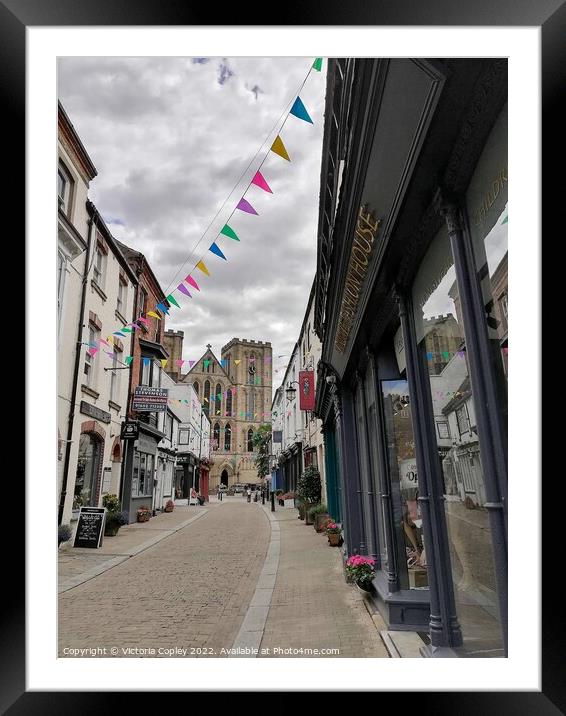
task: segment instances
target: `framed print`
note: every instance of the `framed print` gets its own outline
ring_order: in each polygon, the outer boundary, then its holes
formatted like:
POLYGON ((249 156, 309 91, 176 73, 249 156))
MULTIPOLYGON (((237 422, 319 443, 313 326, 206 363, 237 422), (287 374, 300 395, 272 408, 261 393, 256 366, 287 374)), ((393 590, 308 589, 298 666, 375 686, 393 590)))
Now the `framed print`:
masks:
POLYGON ((430 713, 566 713, 556 588, 539 593, 541 554, 555 554, 560 542, 546 535, 541 552, 539 391, 539 220, 561 215, 560 184, 551 175, 563 131, 558 102, 566 86, 566 8, 562 0, 461 6, 437 0, 425 6, 329 5, 302 4, 274 26, 241 23, 209 24, 210 10, 160 3, 0 0, 2 91, 6 136, 20 150, 10 164, 9 214, 26 216, 27 415, 26 538, 9 541, 16 554, 4 614, 0 700, 3 714, 106 709, 119 691, 412 691, 430 713), (311 161, 282 131, 260 147, 276 164, 272 174, 258 162, 228 214, 210 177, 232 177, 255 151, 241 137, 267 133, 256 107, 272 101, 272 116, 285 99, 292 132, 312 128, 311 161), (107 538, 89 551, 90 569, 80 565, 81 550, 57 550, 54 530, 84 512, 105 508, 107 538), (142 253, 123 221, 120 193, 126 185, 135 193, 135 210, 151 226, 150 197, 159 192, 164 207, 194 205, 194 218, 187 213, 147 234, 142 253), (259 280, 280 290, 269 314, 270 327, 291 317, 285 343, 221 335, 216 354, 204 335, 225 319, 239 336, 265 318, 259 280), (305 500, 340 532, 338 550, 296 510, 307 478, 322 473, 322 492, 305 500), (248 260, 233 258, 284 191, 295 192, 248 260), (229 560, 212 588, 194 588, 216 566, 219 554, 199 541, 215 515, 208 541, 223 537, 229 560), (77 317, 62 354, 60 330, 65 278, 76 293, 70 304, 77 317), (353 557, 372 573, 372 599, 345 580, 353 557), (66 363, 70 387, 65 428, 60 428, 61 397, 57 370, 66 363), (209 305, 205 294, 237 260, 239 269, 209 305), (199 236, 208 243, 189 274, 185 255, 199 236), (292 385, 309 377, 308 420, 292 385), (152 164, 177 167, 161 186, 152 186, 152 164), (137 413, 132 398, 139 390, 163 396, 137 413), (216 134, 226 141, 206 159, 195 150, 216 134), (304 207, 300 190, 306 172, 317 212, 304 207), (217 72, 212 89, 178 79, 217 72), (142 61, 153 105, 138 102, 142 61), (204 215, 214 206, 220 224, 209 242, 204 215), (256 59, 269 59, 259 80, 242 73, 256 59), (188 643, 175 640, 190 612, 195 624, 188 643), (214 110, 214 99, 229 87, 231 112, 214 110), (315 93, 293 63, 307 57, 307 79, 321 79, 315 93), (190 137, 192 150, 182 157, 171 135, 190 137), (158 281, 159 249, 167 240, 170 253, 158 281), (109 122, 95 104, 113 106, 121 121, 109 122), (194 559, 193 588, 177 575, 194 559), (507 231, 512 240, 510 301, 507 280, 507 231), (235 549, 254 514, 258 531, 235 549), (175 311, 191 304, 190 320, 175 323, 175 311), (71 267, 75 250, 84 252, 82 274, 71 267), (508 359, 508 330, 516 336, 516 358, 508 359), (313 262, 307 289, 300 283, 306 261, 313 262), (195 536, 175 553, 183 529, 195 536), (341 655, 313 653, 340 643, 341 655), (62 553, 67 562, 64 580, 56 577, 62 553), (216 652, 220 633, 233 653, 216 652), (272 424, 271 441, 260 439, 263 424, 272 424), (98 633, 95 610, 109 612, 98 633), (358 625, 364 620, 374 629, 369 641, 358 625), (233 510, 242 518, 233 524, 220 523, 233 510), (165 133, 159 115, 168 112, 172 121, 165 133), (312 549, 312 571, 299 566, 312 549), (291 539, 303 540, 291 562, 291 539), (542 178, 536 138, 542 133, 542 178), (302 235, 301 212, 313 223, 302 235))

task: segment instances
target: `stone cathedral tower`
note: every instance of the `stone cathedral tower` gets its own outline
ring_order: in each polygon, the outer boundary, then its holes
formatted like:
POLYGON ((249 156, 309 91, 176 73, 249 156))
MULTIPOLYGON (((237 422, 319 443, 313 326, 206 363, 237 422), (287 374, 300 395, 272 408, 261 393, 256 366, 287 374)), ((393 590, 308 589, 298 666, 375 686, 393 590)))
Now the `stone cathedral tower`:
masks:
POLYGON ((192 384, 210 418, 212 443, 211 455, 213 462, 210 473, 210 485, 212 490, 222 483, 230 486, 236 483, 259 483, 255 466, 251 434, 261 423, 271 423, 270 411, 272 399, 272 348, 269 342, 234 338, 221 348, 220 361, 212 352, 210 344, 206 347, 206 351, 187 374, 180 379, 192 384))

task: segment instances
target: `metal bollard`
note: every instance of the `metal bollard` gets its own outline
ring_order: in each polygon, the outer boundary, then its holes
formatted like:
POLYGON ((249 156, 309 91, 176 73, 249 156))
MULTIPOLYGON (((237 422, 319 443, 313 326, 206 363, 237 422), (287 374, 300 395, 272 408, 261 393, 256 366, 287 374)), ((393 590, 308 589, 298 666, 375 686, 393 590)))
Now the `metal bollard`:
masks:
POLYGON ((262 491, 262 505, 265 505, 265 491, 262 491))
POLYGON ((271 511, 274 512, 275 510, 275 494, 272 490, 271 495, 271 511))

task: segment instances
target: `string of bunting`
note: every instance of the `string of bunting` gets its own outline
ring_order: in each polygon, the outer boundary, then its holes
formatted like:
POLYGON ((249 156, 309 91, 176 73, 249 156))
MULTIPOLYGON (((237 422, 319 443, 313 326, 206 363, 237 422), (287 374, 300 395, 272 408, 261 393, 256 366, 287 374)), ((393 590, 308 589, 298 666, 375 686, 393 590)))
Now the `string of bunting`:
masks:
MULTIPOLYGON (((290 163, 291 159, 281 136, 282 131, 290 115, 307 123, 314 124, 301 98, 297 95, 278 130, 275 138, 253 175, 235 207, 225 221, 223 226, 209 246, 206 253, 197 261, 193 268, 177 286, 166 296, 165 301, 159 302, 153 308, 111 334, 105 339, 99 339, 98 344, 89 344, 88 353, 93 357, 103 344, 111 349, 116 338, 125 337, 141 327, 140 323, 147 327, 150 323, 148 317, 158 320, 169 314, 171 307, 181 308, 179 301, 193 298, 193 293, 201 290, 195 276, 201 280, 200 275, 210 277, 211 273, 204 259, 210 253, 224 261, 228 260, 218 243, 221 237, 240 242, 240 237, 229 223, 237 210, 257 217, 258 213, 246 197, 250 187, 255 186, 267 193, 274 194, 261 170, 268 156, 273 153, 290 163)), ((320 72, 322 68, 322 58, 315 58, 301 86, 303 88, 312 70, 320 72)), ((113 359, 118 359, 119 355, 114 350, 102 351, 113 359)), ((125 365, 131 365, 133 356, 125 356, 124 361, 125 365)), ((194 366, 194 361, 188 361, 190 367, 194 366)))

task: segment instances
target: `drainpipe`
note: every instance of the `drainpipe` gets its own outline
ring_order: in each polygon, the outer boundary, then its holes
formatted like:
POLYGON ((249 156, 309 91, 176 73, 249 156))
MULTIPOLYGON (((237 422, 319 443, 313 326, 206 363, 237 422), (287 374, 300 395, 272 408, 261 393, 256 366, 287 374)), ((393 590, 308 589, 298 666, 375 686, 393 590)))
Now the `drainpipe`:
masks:
POLYGON ((75 405, 81 354, 81 349, 84 325, 83 323, 88 279, 92 237, 92 227, 95 222, 91 216, 88 221, 88 230, 87 245, 81 300, 80 313, 78 325, 73 381, 71 395, 71 406, 68 420, 68 424, 64 466, 58 514, 58 525, 62 523, 65 502, 67 491, 69 465, 73 428, 75 413, 75 405))

